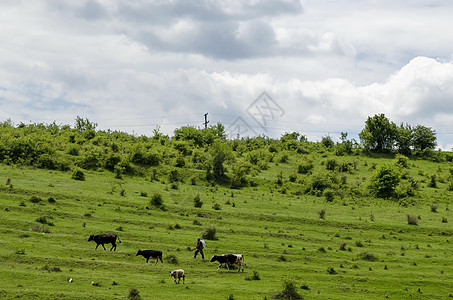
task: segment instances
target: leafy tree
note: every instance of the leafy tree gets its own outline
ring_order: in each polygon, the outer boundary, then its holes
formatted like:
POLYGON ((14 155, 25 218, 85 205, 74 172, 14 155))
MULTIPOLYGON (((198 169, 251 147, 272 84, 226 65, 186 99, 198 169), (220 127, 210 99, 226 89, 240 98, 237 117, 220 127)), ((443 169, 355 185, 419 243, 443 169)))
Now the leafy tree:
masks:
POLYGON ((326 148, 330 148, 334 146, 334 143, 332 139, 328 134, 327 136, 323 137, 321 141, 321 142, 326 148))
POLYGON ((211 158, 207 168, 207 178, 212 179, 217 182, 220 182, 224 178, 226 170, 224 164, 227 160, 231 160, 233 158, 233 154, 231 150, 226 143, 222 143, 218 141, 211 146, 210 153, 211 158))
POLYGON ((434 150, 435 146, 437 145, 436 140, 436 135, 435 130, 434 130, 429 127, 427 127, 422 125, 418 125, 414 127, 413 132, 413 146, 416 151, 418 151, 422 152, 426 150, 434 150))
POLYGON ((390 151, 394 146, 397 134, 397 126, 387 118, 386 118, 384 114, 380 114, 373 117, 369 117, 365 123, 365 128, 358 134, 363 144, 365 150, 380 152, 390 151))
POLYGON ((405 125, 405 127, 402 123, 397 129, 396 140, 396 146, 398 150, 399 153, 405 155, 410 155, 411 153, 411 148, 413 145, 413 131, 412 127, 408 124, 405 125))
POLYGON ((369 187, 372 193, 376 195, 376 197, 383 198, 388 198, 392 197, 396 195, 396 189, 400 181, 400 176, 399 172, 395 170, 391 164, 385 164, 380 166, 379 166, 371 176, 370 179, 370 183, 369 187))

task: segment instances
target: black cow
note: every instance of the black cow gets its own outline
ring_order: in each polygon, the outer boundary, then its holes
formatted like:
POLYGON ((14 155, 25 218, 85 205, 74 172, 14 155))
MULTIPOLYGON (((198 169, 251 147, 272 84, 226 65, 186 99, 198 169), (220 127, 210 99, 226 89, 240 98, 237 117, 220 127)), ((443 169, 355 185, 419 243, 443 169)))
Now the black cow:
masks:
POLYGON ((220 264, 217 270, 218 272, 222 265, 225 265, 228 270, 229 270, 229 266, 230 264, 234 264, 238 265, 238 272, 242 269, 244 272, 243 267, 244 263, 243 262, 243 255, 241 254, 223 254, 219 256, 215 255, 212 257, 211 262, 218 261, 220 264))
POLYGON ((161 266, 163 266, 162 255, 162 251, 152 250, 138 250, 136 256, 141 255, 145 258, 146 258, 146 264, 149 264, 149 262, 148 262, 150 258, 155 259, 156 259, 154 266, 157 264, 158 260, 162 261, 161 262, 161 266))
POLYGON ((95 249, 96 250, 100 244, 106 251, 104 244, 112 244, 112 248, 110 250, 111 252, 113 248, 115 252, 116 250, 116 239, 118 238, 119 243, 121 243, 121 242, 118 236, 114 234, 104 234, 100 235, 90 235, 88 241, 94 241, 97 245, 95 249))

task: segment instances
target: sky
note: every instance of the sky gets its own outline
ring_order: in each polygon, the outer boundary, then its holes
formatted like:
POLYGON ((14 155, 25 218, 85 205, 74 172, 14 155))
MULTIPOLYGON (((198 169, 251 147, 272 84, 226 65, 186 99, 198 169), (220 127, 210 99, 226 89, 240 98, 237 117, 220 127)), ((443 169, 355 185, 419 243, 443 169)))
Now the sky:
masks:
POLYGON ((337 142, 341 132, 348 132, 348 137, 357 139, 368 117, 383 114, 396 124, 423 125, 435 129, 439 148, 450 151, 453 147, 453 19, 453 0, 231 0, 227 1, 207 0, 188 1, 184 0, 1 0, 0 8, 0 121, 10 120, 15 124, 43 123, 73 126, 78 115, 98 124, 98 129, 123 131, 131 134, 151 136, 157 131, 171 136, 176 128, 191 126, 203 128, 206 114, 207 125, 223 124, 230 138, 260 135, 276 138, 287 132, 298 132, 314 142, 330 135, 337 142))

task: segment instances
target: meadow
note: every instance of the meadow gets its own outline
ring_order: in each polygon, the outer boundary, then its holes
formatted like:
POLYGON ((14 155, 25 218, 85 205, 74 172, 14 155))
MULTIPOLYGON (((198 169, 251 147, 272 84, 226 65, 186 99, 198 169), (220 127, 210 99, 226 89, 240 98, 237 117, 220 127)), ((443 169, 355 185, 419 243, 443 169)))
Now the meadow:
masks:
POLYGON ((286 158, 269 162, 263 170, 248 175, 251 185, 236 189, 206 181, 204 171, 186 165, 180 173, 189 175, 172 182, 164 171, 165 163, 153 175, 133 176, 118 176, 107 170, 84 170, 85 180, 73 180, 71 171, 49 170, 14 164, 0 166, 0 298, 41 299, 144 299, 270 299, 274 297, 316 299, 445 299, 453 297, 453 266, 452 193, 449 189, 451 161, 441 163, 412 159, 404 172, 421 183, 416 196, 401 201, 376 198, 372 196, 335 193, 333 199, 301 191, 309 176, 297 172, 297 166, 307 161, 313 163, 313 173, 324 171, 329 159, 354 162, 354 169, 341 173, 348 185, 364 188, 374 168, 382 164, 395 162, 393 156, 356 156, 336 157, 329 151, 302 153, 288 152, 286 158), (209 261, 213 254, 243 253, 246 265, 244 272, 228 271, 209 261), (88 240, 89 234, 116 233, 121 239, 116 251, 105 251, 88 240), (146 265, 143 257, 134 255, 140 249, 163 250, 164 265, 146 265), (206 239, 205 260, 192 258, 197 238, 214 231, 216 236, 206 239), (174 284, 169 271, 183 268, 187 275, 185 284, 174 284), (163 206, 151 205, 154 195, 160 195, 163 206), (433 173, 437 175, 436 187, 428 186, 433 173), (194 200, 197 196, 203 204, 195 208, 194 200), (409 224, 408 216, 415 216, 414 225, 409 224))

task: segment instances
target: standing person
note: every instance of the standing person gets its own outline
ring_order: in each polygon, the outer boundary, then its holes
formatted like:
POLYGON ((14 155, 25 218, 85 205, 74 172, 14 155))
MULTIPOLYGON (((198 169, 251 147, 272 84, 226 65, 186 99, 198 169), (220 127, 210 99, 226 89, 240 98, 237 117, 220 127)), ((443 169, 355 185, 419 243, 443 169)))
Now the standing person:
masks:
POLYGON ((205 241, 198 238, 196 247, 192 250, 196 250, 193 258, 196 258, 197 254, 201 252, 202 260, 204 260, 204 255, 203 250, 205 247, 205 241))

